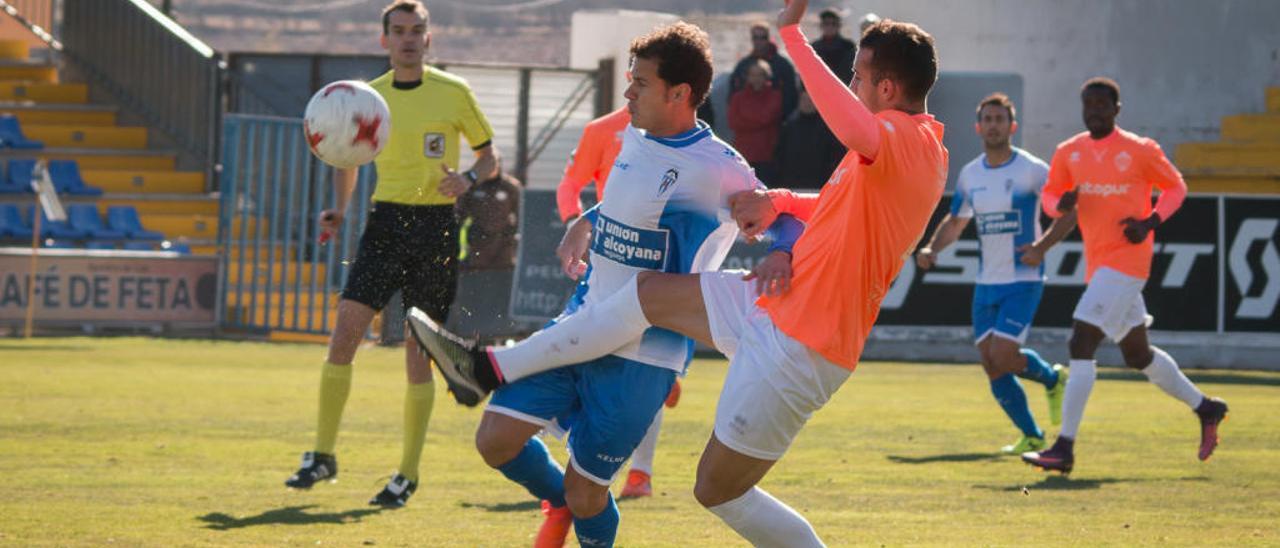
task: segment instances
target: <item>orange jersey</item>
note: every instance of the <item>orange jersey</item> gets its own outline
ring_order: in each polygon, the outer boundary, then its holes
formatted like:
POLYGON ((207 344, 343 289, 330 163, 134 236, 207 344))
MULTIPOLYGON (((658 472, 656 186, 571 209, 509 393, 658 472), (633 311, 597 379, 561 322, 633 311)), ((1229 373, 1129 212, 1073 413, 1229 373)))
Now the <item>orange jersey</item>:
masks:
POLYGON ((584 187, 595 181, 597 202, 602 199, 605 186, 614 162, 621 148, 623 132, 630 123, 631 117, 628 108, 624 107, 587 123, 576 149, 571 156, 566 166, 564 176, 557 190, 557 204, 562 220, 582 214, 579 196, 584 187))
POLYGON ((1086 275, 1089 280, 1098 268, 1105 266, 1130 276, 1145 279, 1149 276, 1153 253, 1154 234, 1150 232, 1142 243, 1133 244, 1124 236, 1122 220, 1130 217, 1140 220, 1147 218, 1153 211, 1151 200, 1153 186, 1161 189, 1163 194, 1157 208, 1164 221, 1174 213, 1185 195, 1186 186, 1179 172, 1168 160, 1156 141, 1117 128, 1104 139, 1095 140, 1086 132, 1078 134, 1059 145, 1052 159, 1047 183, 1042 192, 1047 196, 1045 208, 1048 214, 1055 217, 1057 199, 1065 192, 1078 188, 1077 214, 1085 251, 1086 275))
POLYGON ((949 155, 942 143, 944 126, 929 115, 910 115, 900 111, 885 111, 875 115, 880 134, 880 145, 874 161, 869 162, 858 153, 850 150, 822 190, 805 231, 793 248, 793 276, 790 290, 779 297, 761 297, 756 304, 765 309, 779 329, 832 362, 851 370, 855 368, 867 337, 877 317, 881 301, 924 232, 946 183, 949 155))

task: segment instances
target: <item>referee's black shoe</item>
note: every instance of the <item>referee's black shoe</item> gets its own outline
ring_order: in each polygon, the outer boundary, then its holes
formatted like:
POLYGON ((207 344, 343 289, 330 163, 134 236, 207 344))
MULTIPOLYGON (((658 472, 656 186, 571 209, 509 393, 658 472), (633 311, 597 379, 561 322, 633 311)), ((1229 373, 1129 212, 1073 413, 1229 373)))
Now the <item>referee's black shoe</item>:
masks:
POLYGON ((390 479, 387 485, 369 501, 369 505, 391 508, 399 508, 405 506, 408 499, 415 493, 417 486, 417 482, 410 480, 401 474, 396 472, 390 479))
POLYGON ((430 356, 445 379, 449 390, 458 403, 470 407, 476 406, 499 384, 491 362, 484 350, 473 341, 469 341, 450 333, 417 308, 411 308, 407 315, 409 328, 420 348, 430 356))
POLYGON ((309 489, 317 482, 326 480, 335 481, 338 470, 335 456, 327 453, 307 452, 303 454, 301 468, 284 482, 287 487, 298 489, 309 489))

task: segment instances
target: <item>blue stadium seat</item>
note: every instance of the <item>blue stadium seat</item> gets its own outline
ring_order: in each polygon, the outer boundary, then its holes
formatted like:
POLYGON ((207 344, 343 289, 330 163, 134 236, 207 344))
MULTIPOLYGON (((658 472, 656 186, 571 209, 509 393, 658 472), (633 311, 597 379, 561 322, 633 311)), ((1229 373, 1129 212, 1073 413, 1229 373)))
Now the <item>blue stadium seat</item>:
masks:
POLYGON ((0 146, 17 149, 40 149, 44 148, 44 144, 39 141, 28 140, 22 132, 20 124, 16 116, 9 114, 4 114, 0 116, 0 146))
POLYGON ((75 249, 76 247, 73 243, 66 240, 60 240, 48 239, 41 243, 41 248, 60 249, 75 249))
POLYGON ((103 225, 96 206, 85 204, 74 204, 69 206, 67 211, 68 221, 72 227, 85 233, 86 237, 97 240, 122 240, 127 237, 123 231, 110 229, 103 225))
POLYGON ((161 246, 164 251, 176 252, 185 255, 190 255, 191 251, 190 246, 184 243, 169 242, 165 241, 161 246))
POLYGON ((114 250, 116 246, 115 242, 109 241, 90 241, 85 243, 85 248, 92 250, 114 250))
POLYGON ((7 177, 0 177, 0 194, 9 194, 30 193, 31 191, 30 186, 10 182, 7 177))
POLYGON ((128 241, 123 244, 123 250, 140 251, 151 251, 155 250, 155 244, 151 242, 139 241, 128 241))
POLYGON ((102 189, 86 184, 82 178, 77 163, 73 160, 49 160, 48 168, 53 184, 59 193, 86 196, 101 196, 103 193, 102 189))
POLYGON ((29 192, 31 188, 32 174, 37 160, 31 159, 10 159, 7 164, 5 182, 6 184, 22 188, 29 192))
POLYGON ((37 214, 41 215, 41 220, 40 237, 62 240, 72 239, 71 240, 86 238, 86 232, 73 226, 67 221, 63 221, 55 222, 48 219, 42 208, 37 208, 29 205, 27 209, 28 217, 34 219, 33 215, 37 214), (38 213, 34 211, 38 209, 38 213))
POLYGON ((23 220, 19 207, 14 204, 0 204, 0 237, 7 238, 30 239, 33 235, 33 231, 30 225, 26 224, 23 220))
POLYGON ((6 180, 0 179, 0 194, 15 194, 30 193, 31 191, 30 186, 24 186, 11 183, 6 180))
POLYGON ((107 217, 108 227, 125 233, 128 238, 133 240, 160 241, 165 238, 161 233, 144 229, 141 224, 137 211, 133 206, 113 206, 108 208, 107 217))

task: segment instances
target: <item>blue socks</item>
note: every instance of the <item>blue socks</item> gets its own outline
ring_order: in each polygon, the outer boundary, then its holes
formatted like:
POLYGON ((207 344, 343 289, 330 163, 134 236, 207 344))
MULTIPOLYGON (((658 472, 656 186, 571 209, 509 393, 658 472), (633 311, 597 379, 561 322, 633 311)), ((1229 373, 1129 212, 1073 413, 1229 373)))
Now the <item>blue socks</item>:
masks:
POLYGON ((1006 374, 990 381, 991 390, 996 400, 1016 426, 1027 436, 1043 437, 1043 433, 1037 425, 1030 411, 1024 390, 1013 374, 1006 374))
POLYGON ((1034 350, 1025 348, 1020 350, 1021 354, 1026 358, 1026 366, 1024 371, 1018 374, 1018 376, 1041 384, 1050 389, 1058 383, 1058 373, 1034 350))
MULTIPOLYGON (((553 507, 565 507, 564 471, 551 457, 544 443, 538 437, 532 437, 516 457, 497 469, 507 478, 525 487, 531 495, 540 500, 548 500, 553 507)), ((615 506, 614 515, 618 514, 615 506)), ((615 516, 614 523, 618 522, 615 516)))
POLYGON ((584 547, 593 547, 600 546, 609 547, 613 546, 620 520, 620 514, 614 498, 610 492, 607 506, 598 514, 589 518, 574 518, 574 530, 580 545, 584 547))

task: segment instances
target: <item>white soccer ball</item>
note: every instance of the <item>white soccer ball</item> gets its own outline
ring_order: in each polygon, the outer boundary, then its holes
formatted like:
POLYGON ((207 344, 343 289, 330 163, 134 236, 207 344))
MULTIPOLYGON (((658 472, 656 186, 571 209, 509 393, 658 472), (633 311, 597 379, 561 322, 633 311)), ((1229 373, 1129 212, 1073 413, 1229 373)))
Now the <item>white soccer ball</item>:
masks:
POLYGON ((337 168, 353 168, 372 162, 388 140, 390 129, 390 113, 387 104, 380 94, 366 83, 354 80, 344 80, 328 84, 314 94, 306 106, 303 123, 305 136, 311 151, 322 161, 337 168))

